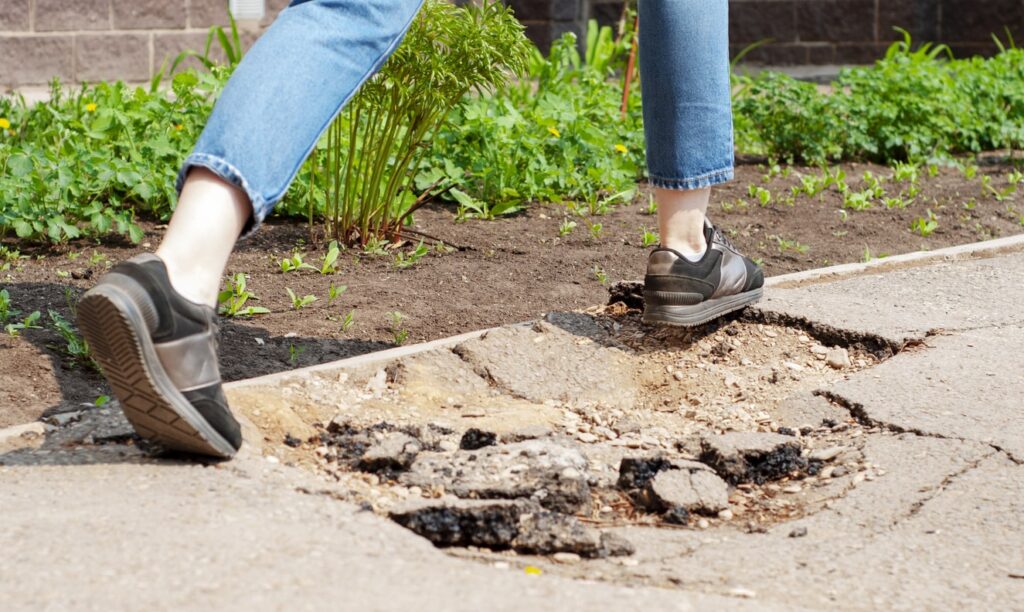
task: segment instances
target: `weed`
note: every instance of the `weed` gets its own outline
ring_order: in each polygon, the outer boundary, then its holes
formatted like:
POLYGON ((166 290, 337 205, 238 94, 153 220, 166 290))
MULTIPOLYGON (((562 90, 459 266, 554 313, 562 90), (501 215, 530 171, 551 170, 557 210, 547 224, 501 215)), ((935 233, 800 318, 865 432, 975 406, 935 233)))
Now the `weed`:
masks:
POLYGON ((429 253, 429 247, 426 246, 422 240, 421 240, 415 249, 407 254, 400 252, 396 254, 395 261, 395 266, 400 269, 404 269, 412 267, 422 258, 429 253))
MULTIPOLYGON (((38 311, 34 311, 19 322, 15 323, 7 323, 5 326, 5 330, 10 336, 15 337, 19 335, 21 331, 28 329, 42 329, 42 327, 37 324, 42 314, 38 311)), ((22 313, 18 312, 14 316, 20 315, 22 313)))
POLYGON ((807 253, 810 247, 795 240, 785 239, 776 235, 770 237, 774 238, 777 244, 780 254, 785 254, 788 250, 802 255, 807 253))
POLYGON ((405 319, 405 315, 398 311, 393 311, 386 314, 389 324, 389 330, 392 334, 394 344, 399 346, 405 343, 409 335, 409 331, 401 327, 405 319))
POLYGON ((289 258, 280 259, 279 266, 282 273, 286 273, 306 269, 315 271, 316 267, 304 262, 301 253, 296 252, 289 258))
POLYGON ((61 350, 75 362, 85 365, 98 372, 99 367, 92 357, 89 345, 85 339, 81 337, 74 327, 56 311, 50 309, 48 314, 53 324, 54 329, 64 341, 65 345, 61 350))
POLYGON ((558 234, 560 237, 564 237, 571 233, 577 226, 576 222, 567 218, 562 221, 559 227, 558 234))
POLYGON ((329 305, 347 290, 347 286, 343 285, 337 286, 332 282, 329 286, 328 291, 328 299, 327 303, 329 305))
POLYGON ((354 316, 355 310, 352 309, 342 317, 338 317, 328 316, 328 320, 339 322, 341 325, 341 332, 344 333, 354 325, 354 316))
POLYGON ((857 211, 862 211, 872 207, 872 199, 875 190, 869 189, 857 192, 849 191, 844 194, 843 207, 857 211))
POLYGON ((983 175, 981 180, 982 186, 982 193, 989 192, 998 202, 1002 202, 1017 192, 1017 182, 1011 181, 1004 189, 998 189, 991 185, 992 179, 991 175, 983 175))
POLYGON ((921 236, 926 237, 930 236, 938 227, 938 219, 930 209, 927 209, 927 218, 917 217, 911 224, 910 229, 921 236))
POLYGON ((101 266, 105 268, 109 268, 112 264, 108 256, 98 251, 94 250, 90 256, 89 261, 92 266, 101 266))
POLYGON ((0 324, 6 324, 10 318, 15 317, 21 312, 12 308, 10 297, 7 289, 0 289, 0 324))
POLYGON ((918 164, 910 162, 897 161, 892 165, 893 173, 892 177, 894 181, 902 183, 907 182, 915 184, 919 181, 919 168, 918 164))
POLYGON ((928 165, 927 170, 929 177, 933 178, 938 176, 939 172, 939 166, 933 163, 928 165))
POLYGON ((300 355, 306 351, 305 347, 300 345, 290 344, 289 347, 289 364, 293 367, 297 367, 299 359, 300 355))
POLYGON ((643 247, 646 248, 654 245, 658 243, 659 239, 658 233, 650 230, 645 227, 640 228, 642 233, 641 242, 643 247))
POLYGON ((748 195, 755 198, 763 208, 771 202, 772 196, 770 190, 752 184, 748 186, 748 195))
POLYGON ((93 405, 97 407, 101 407, 109 403, 111 399, 108 395, 100 395, 95 398, 93 405))
POLYGON ((604 269, 598 264, 593 265, 592 272, 597 281, 602 285, 606 285, 608 281, 607 275, 604 269))
POLYGON ((973 179, 976 177, 978 170, 978 166, 973 164, 969 164, 961 167, 961 172, 964 177, 969 180, 973 179))
POLYGON ((291 288, 285 288, 294 310, 300 310, 318 300, 318 298, 314 295, 297 296, 291 288))
POLYGON ((382 256, 387 254, 387 248, 391 241, 385 239, 381 239, 376 237, 371 237, 363 247, 363 252, 365 255, 378 256, 382 256))
POLYGON ((644 213, 649 215, 653 215, 657 213, 657 203, 653 193, 648 195, 648 203, 644 211, 644 213))
POLYGON ((603 231, 603 223, 592 223, 588 220, 587 222, 589 231, 591 238, 595 239, 599 239, 602 235, 603 231))
POLYGON ((888 209, 897 208, 901 209, 905 208, 914 201, 905 199, 901 196, 896 197, 886 197, 882 198, 882 202, 888 209))
POLYGON ((219 313, 226 317, 246 317, 261 314, 266 314, 270 312, 267 308, 262 307, 245 305, 249 299, 258 300, 254 293, 247 291, 247 276, 243 273, 238 273, 228 277, 226 288, 218 294, 219 313))

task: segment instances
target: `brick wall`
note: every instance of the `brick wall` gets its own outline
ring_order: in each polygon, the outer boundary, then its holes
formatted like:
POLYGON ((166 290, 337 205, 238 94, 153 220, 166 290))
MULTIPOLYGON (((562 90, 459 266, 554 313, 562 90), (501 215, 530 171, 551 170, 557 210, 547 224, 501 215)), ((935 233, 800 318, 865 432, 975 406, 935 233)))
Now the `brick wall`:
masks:
MULTIPOLYGON (((65 82, 75 82, 118 79, 133 82, 145 82, 160 68, 165 58, 172 59, 184 49, 203 50, 209 26, 228 25, 227 0, 0 0, 0 89, 45 84, 54 76, 65 82)), ((281 8, 287 4, 287 0, 267 0, 267 16, 262 22, 241 24, 243 42, 250 45, 281 8)))
MULTIPOLYGON (((730 39, 733 55, 758 40, 774 39, 746 56, 750 61, 776 65, 799 64, 852 64, 873 62, 898 35, 892 26, 907 28, 917 42, 934 41, 948 43, 957 55, 988 54, 996 50, 989 34, 998 33, 1004 40, 1003 27, 1008 25, 1016 41, 1024 41, 1024 0, 730 0, 730 39)), ((618 20, 623 4, 622 0, 507 0, 527 26, 528 34, 544 48, 565 31, 583 32, 589 16, 609 26, 618 20)))
MULTIPOLYGON (((146 82, 165 60, 187 48, 201 50, 210 25, 227 25, 227 0, 0 0, 0 89, 30 85, 43 85, 56 75, 66 82, 122 79, 132 82, 146 82)), ((730 0, 730 36, 733 54, 759 39, 775 39, 747 56, 750 61, 775 65, 796 64, 868 63, 876 59, 896 36, 891 27, 895 25, 908 29, 917 41, 945 41, 960 55, 990 52, 995 48, 988 34, 1010 27, 1015 39, 1024 43, 1024 0, 730 0)), ((623 0, 506 0, 525 23, 528 35, 544 49, 567 30, 582 35, 587 20, 592 17, 608 25, 618 20, 623 0)), ((244 43, 251 44, 289 0, 267 0, 267 16, 259 23, 242 24, 244 43)))

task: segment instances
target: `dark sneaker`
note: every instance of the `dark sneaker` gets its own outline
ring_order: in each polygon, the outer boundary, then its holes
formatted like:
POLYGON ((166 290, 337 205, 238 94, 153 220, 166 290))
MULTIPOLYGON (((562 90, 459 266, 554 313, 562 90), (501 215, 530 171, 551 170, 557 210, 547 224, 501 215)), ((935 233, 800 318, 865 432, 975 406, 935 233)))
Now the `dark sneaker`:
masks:
POLYGON ((708 247, 699 262, 691 262, 675 250, 660 247, 651 252, 644 284, 644 311, 642 319, 644 323, 663 324, 688 327, 702 324, 729 312, 740 309, 762 298, 764 278, 761 268, 740 253, 722 234, 706 221, 705 234, 708 247))
POLYGON ((211 308, 188 301, 172 288, 163 262, 153 254, 144 254, 117 265, 83 296, 78 305, 78 324, 130 422, 142 437, 155 441, 170 449, 224 458, 233 456, 242 443, 240 425, 231 414, 222 390, 217 358, 216 312, 211 308))

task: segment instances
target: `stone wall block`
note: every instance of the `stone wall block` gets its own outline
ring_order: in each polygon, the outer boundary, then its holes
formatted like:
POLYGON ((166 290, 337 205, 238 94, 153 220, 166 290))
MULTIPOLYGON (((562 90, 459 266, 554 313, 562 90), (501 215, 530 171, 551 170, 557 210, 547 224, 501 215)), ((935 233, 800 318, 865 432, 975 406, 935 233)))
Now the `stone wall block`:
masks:
POLYGON ((207 28, 214 25, 227 26, 230 24, 228 5, 228 0, 189 0, 188 15, 188 27, 193 28, 207 28))
POLYGON ((967 42, 977 44, 990 42, 992 33, 998 35, 1002 41, 1006 41, 1004 27, 1008 27, 1018 45, 1024 38, 1024 4, 1019 0, 942 0, 942 18, 940 28, 941 42, 950 44, 967 42))
POLYGON ((77 0, 73 3, 66 0, 36 0, 35 19, 35 30, 40 32, 47 31, 105 30, 110 28, 110 0, 77 0))
POLYGON ((790 42, 796 40, 796 30, 795 11, 793 2, 732 1, 730 5, 729 17, 730 31, 730 42, 735 43, 752 43, 766 39, 772 39, 776 43, 790 42))
POLYGON ((105 34, 76 35, 75 49, 76 55, 76 76, 79 81, 120 80, 131 82, 142 82, 150 79, 150 69, 149 34, 105 34))
POLYGON ((186 27, 187 13, 184 0, 112 0, 114 29, 182 29, 186 27))
MULTIPOLYGON (((30 25, 30 0, 3 0, 3 6, 0 10, 0 31, 25 31, 29 29, 30 25)), ((4 78, 0 75, 0 79, 4 78)))
POLYGON ((819 41, 824 42, 859 42, 875 41, 875 0, 806 0, 797 3, 796 8, 797 33, 801 42, 819 41))
POLYGON ((59 77, 63 82, 73 79, 73 38, 69 35, 40 35, 36 36, 4 37, 0 35, 0 58, 3 58, 4 67, 0 72, 0 86, 7 87, 44 84, 54 77, 59 77))

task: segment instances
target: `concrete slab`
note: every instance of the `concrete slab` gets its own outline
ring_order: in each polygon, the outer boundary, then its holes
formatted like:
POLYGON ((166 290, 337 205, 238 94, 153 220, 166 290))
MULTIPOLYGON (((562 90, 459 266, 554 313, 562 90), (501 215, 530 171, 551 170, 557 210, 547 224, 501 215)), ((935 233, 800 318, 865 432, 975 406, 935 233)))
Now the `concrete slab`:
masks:
MULTIPOLYGON (((964 332, 958 335, 933 337, 928 340, 927 347, 905 352, 871 370, 856 374, 827 390, 846 404, 861 418, 898 428, 941 437, 972 440, 993 445, 1006 451, 1018 462, 1024 462, 1024 351, 1024 325, 995 327, 964 332)), ((1021 317, 1019 307, 1013 311, 1021 317)))
POLYGON ((0 599, 7 611, 68 608, 89 610, 278 609, 444 610, 589 610, 603 608, 672 610, 753 609, 746 601, 650 588, 630 588, 527 574, 513 556, 505 570, 453 558, 399 526, 330 497, 330 488, 299 470, 273 465, 251 455, 228 464, 208 467, 183 464, 136 465, 119 463, 71 467, 0 467, 0 507, 4 508, 0 533, 0 599), (326 494, 304 493, 323 489, 326 494))
POLYGON ((910 341, 922 339, 933 330, 959 331, 982 327, 1019 323, 1024 317, 1019 307, 1024 300, 1024 286, 1017 271, 1024 267, 1024 253, 1013 253, 989 259, 941 263, 935 265, 905 269, 790 289, 774 288, 754 309, 769 316, 776 315, 812 321, 818 324, 862 334, 879 336, 898 346, 910 341))

